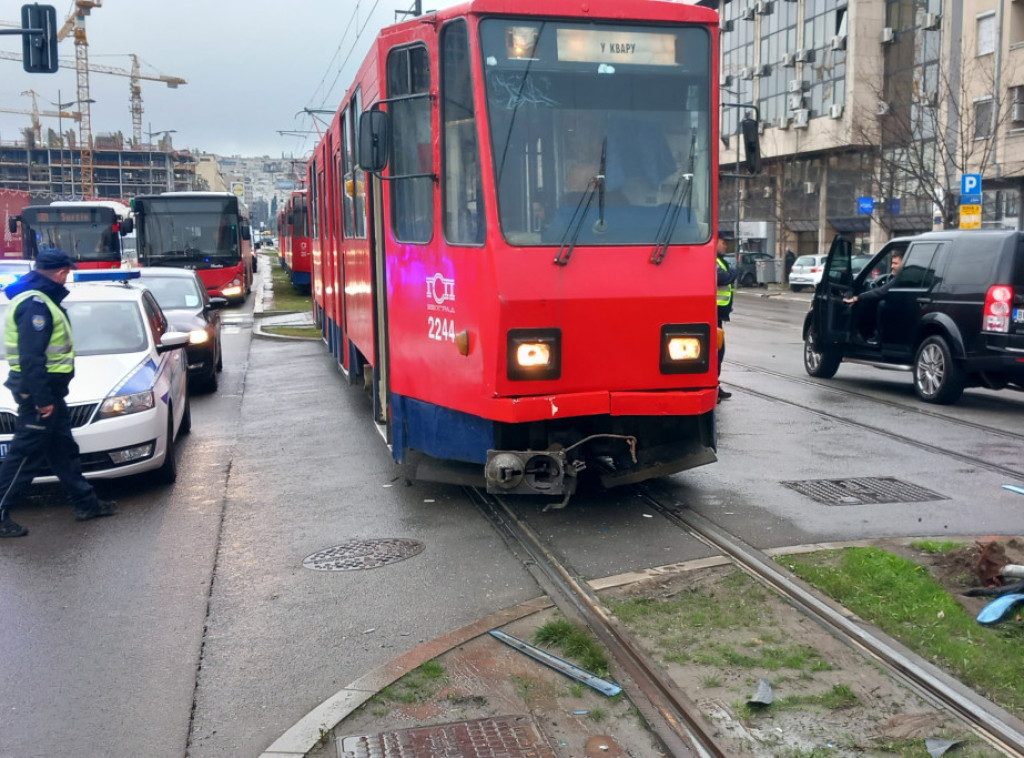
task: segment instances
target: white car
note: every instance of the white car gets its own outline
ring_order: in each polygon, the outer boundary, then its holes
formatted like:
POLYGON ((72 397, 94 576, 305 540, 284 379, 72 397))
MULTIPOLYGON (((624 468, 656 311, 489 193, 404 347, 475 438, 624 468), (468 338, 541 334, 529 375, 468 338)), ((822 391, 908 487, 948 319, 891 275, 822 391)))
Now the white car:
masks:
POLYGON ((795 292, 801 290, 805 285, 814 288, 821 282, 827 255, 802 255, 795 260, 789 275, 789 282, 791 290, 795 292))
MULTIPOLYGON (((62 303, 71 321, 76 356, 75 372, 66 401, 86 478, 117 478, 154 470, 159 481, 171 484, 177 477, 175 443, 179 435, 189 432, 191 425, 185 350, 189 334, 171 331, 168 321, 151 293, 141 285, 128 283, 78 283, 85 278, 137 277, 137 272, 107 271, 76 271, 76 283, 68 283, 69 294, 62 303)), ((0 391, 0 457, 6 454, 15 426, 18 410, 8 390, 0 391)), ((6 360, 0 360, 0 385, 6 380, 9 366, 6 360)), ((0 319, 11 301, 0 296, 0 319)), ((57 481, 54 476, 40 475, 34 481, 57 481)))

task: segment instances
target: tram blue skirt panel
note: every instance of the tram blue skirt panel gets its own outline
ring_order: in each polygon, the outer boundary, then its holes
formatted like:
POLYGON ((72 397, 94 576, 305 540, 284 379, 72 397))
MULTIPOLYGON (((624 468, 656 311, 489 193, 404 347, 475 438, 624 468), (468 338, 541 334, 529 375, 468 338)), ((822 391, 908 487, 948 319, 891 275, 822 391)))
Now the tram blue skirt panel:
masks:
POLYGON ((486 463, 486 451, 494 447, 494 422, 485 419, 403 396, 393 395, 391 399, 393 446, 393 455, 396 461, 403 462, 406 449, 415 449, 437 458, 482 464, 486 463))

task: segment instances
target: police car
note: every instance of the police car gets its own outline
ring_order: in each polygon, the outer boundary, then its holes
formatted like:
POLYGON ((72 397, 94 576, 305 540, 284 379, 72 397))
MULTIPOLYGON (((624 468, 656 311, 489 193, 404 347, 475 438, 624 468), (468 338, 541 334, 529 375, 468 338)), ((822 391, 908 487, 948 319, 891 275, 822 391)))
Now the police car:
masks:
MULTIPOLYGON (((178 474, 174 447, 178 437, 191 429, 191 416, 187 387, 187 369, 184 346, 189 342, 188 333, 174 332, 151 292, 133 281, 139 272, 99 270, 75 272, 75 283, 68 281, 69 294, 62 303, 70 318, 76 355, 74 376, 66 399, 76 441, 80 448, 83 471, 87 478, 114 478, 153 471, 161 482, 172 483, 178 474)), ((6 389, 0 391, 0 456, 5 455, 14 433, 17 411, 13 398, 6 389)), ((0 383, 6 381, 9 368, 7 360, 0 360, 0 383)), ((11 301, 0 295, 0 319, 11 301)), ((36 481, 57 481, 43 473, 36 481)))

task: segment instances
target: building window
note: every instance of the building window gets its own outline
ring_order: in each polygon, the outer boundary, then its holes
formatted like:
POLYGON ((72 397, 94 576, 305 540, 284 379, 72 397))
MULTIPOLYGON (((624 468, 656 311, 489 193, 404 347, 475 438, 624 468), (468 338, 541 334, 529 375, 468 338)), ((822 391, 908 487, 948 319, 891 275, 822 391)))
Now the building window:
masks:
POLYGON ((977 16, 977 37, 976 44, 977 48, 976 55, 980 56, 993 54, 995 51, 995 15, 993 11, 982 15, 977 16))
POLYGON ((1011 103, 1011 107, 1010 118, 1011 122, 1010 129, 1019 129, 1024 128, 1024 86, 1016 86, 1009 88, 1011 103))
POLYGON ((974 139, 983 139, 991 136, 992 126, 993 102, 991 98, 986 98, 974 101, 974 139))

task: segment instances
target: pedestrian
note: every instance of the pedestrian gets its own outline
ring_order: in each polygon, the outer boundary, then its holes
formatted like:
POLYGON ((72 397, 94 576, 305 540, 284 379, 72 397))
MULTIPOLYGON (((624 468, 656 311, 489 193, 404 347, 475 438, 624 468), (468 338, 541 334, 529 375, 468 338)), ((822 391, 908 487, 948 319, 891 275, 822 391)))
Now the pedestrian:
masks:
POLYGON ((796 255, 791 249, 787 249, 784 259, 785 282, 788 283, 791 270, 796 260, 796 255))
POLYGON ((116 503, 99 500, 92 485, 83 477, 78 446, 73 437, 65 398, 74 373, 74 351, 70 322, 60 303, 70 293, 64 285, 74 264, 69 255, 62 250, 50 248, 39 251, 34 269, 6 288, 3 293, 11 300, 4 317, 4 342, 10 370, 6 383, 19 407, 15 431, 0 471, 0 537, 21 537, 29 532, 10 518, 10 510, 45 462, 60 481, 72 502, 76 520, 82 521, 115 514, 116 503))
POLYGON ((731 232, 719 231, 716 246, 717 323, 718 329, 718 370, 719 382, 717 402, 730 398, 732 393, 724 390, 721 386, 720 379, 721 368, 725 353, 725 338, 723 324, 730 319, 737 274, 735 269, 723 258, 727 250, 727 242, 734 238, 731 232))

